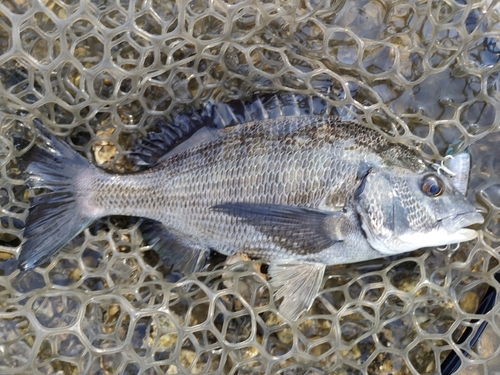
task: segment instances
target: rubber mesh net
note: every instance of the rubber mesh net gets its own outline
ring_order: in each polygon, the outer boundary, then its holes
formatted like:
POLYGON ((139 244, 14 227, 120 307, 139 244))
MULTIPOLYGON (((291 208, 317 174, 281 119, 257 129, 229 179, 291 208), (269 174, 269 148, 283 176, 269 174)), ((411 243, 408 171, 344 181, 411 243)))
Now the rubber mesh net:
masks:
POLYGON ((462 374, 485 374, 499 352, 500 324, 498 303, 488 315, 474 313, 487 287, 500 288, 493 275, 500 270, 500 162, 498 129, 500 102, 500 15, 496 1, 426 1, 410 2, 303 0, 155 0, 145 1, 3 0, 0 4, 0 208, 0 374, 44 374, 432 374, 440 372, 440 362, 452 351, 460 356, 462 374), (125 158, 133 143, 153 129, 158 118, 201 106, 209 100, 222 101, 278 91, 320 95, 335 105, 355 108, 361 120, 399 142, 417 147, 426 157, 440 159, 451 144, 472 151, 473 163, 470 195, 486 218, 477 241, 461 245, 457 251, 422 250, 400 257, 328 269, 313 307, 295 323, 280 319, 264 270, 258 261, 213 266, 212 270, 177 280, 168 275, 155 253, 144 244, 139 228, 140 219, 118 217, 104 218, 85 230, 52 260, 17 282, 16 260, 28 207, 28 194, 15 161, 22 153, 11 144, 14 134, 33 141, 35 133, 31 120, 36 117, 94 163, 116 173, 134 169, 125 158), (489 333, 473 348, 459 338, 467 327, 476 328, 487 320, 489 333))

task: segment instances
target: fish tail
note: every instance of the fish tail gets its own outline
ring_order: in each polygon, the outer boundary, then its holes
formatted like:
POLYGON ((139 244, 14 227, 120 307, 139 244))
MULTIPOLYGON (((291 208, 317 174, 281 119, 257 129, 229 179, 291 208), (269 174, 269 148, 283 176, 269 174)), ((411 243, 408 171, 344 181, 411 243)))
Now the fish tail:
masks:
POLYGON ((42 146, 36 144, 25 153, 19 161, 19 167, 27 176, 27 185, 31 188, 43 189, 44 193, 30 198, 30 207, 24 230, 24 240, 18 260, 18 267, 22 270, 28 270, 38 266, 47 260, 86 227, 94 219, 79 210, 77 199, 78 187, 74 178, 80 174, 95 168, 84 158, 76 152, 67 144, 47 131, 37 118, 34 122, 43 142, 42 146))

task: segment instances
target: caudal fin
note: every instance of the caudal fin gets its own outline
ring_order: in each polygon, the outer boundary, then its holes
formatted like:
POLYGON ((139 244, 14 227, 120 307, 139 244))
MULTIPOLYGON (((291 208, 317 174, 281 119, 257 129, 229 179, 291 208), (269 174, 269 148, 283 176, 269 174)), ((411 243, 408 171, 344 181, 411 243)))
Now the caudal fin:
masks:
POLYGON ((47 260, 86 227, 93 220, 79 211, 76 199, 77 190, 75 184, 75 178, 82 170, 94 168, 87 160, 77 153, 66 143, 49 133, 43 126, 37 118, 34 122, 43 143, 42 147, 36 144, 19 159, 19 168, 25 172, 27 178, 27 185, 32 188, 44 188, 45 193, 30 198, 30 207, 24 231, 24 240, 18 260, 18 267, 23 270, 28 270, 38 266, 47 260))

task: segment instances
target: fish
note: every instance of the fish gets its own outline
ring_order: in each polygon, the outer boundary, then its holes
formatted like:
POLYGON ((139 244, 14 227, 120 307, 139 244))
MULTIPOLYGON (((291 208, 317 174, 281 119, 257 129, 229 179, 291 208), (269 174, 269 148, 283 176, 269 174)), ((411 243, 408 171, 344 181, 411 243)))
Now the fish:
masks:
POLYGON ((477 238, 477 232, 468 226, 483 223, 483 218, 443 172, 435 168, 406 145, 391 142, 380 133, 347 114, 345 107, 339 111, 321 99, 296 95, 256 97, 247 102, 210 103, 204 108, 189 115, 180 114, 169 123, 161 123, 158 132, 153 132, 134 147, 131 153, 145 169, 136 173, 113 174, 98 168, 45 128, 39 119, 34 121, 40 140, 24 154, 19 162, 29 188, 42 188, 44 193, 32 196, 18 259, 20 270, 28 270, 42 264, 91 223, 104 216, 123 215, 146 218, 143 236, 161 255, 167 264, 175 265, 184 274, 202 269, 211 251, 230 256, 241 254, 267 262, 270 282, 283 319, 296 320, 311 307, 321 286, 326 266, 364 261, 409 252, 417 249, 467 241, 477 238))

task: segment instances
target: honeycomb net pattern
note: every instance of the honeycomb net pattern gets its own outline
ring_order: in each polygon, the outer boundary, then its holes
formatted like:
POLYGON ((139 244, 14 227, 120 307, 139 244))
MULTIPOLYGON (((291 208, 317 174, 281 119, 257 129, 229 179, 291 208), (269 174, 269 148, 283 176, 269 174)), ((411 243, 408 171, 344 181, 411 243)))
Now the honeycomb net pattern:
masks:
POLYGON ((485 316, 474 313, 488 285, 500 290, 493 276, 500 268, 500 157, 498 152, 500 95, 500 9, 496 1, 411 1, 249 0, 135 1, 5 0, 0 3, 0 226, 0 374, 67 374, 432 374, 440 372, 440 363, 452 350, 461 356, 461 374, 487 374, 500 351, 500 304, 485 316), (49 263, 20 278, 15 264, 28 207, 28 193, 15 161, 24 151, 13 148, 12 137, 36 138, 31 119, 36 117, 94 163, 114 173, 135 170, 126 157, 132 144, 153 129, 157 120, 211 101, 224 101, 278 90, 323 96, 335 105, 354 108, 362 121, 397 141, 415 146, 428 158, 441 158, 452 143, 470 148, 473 159, 470 195, 486 218, 477 240, 454 251, 422 250, 407 255, 373 262, 328 268, 314 306, 295 323, 280 319, 263 266, 257 261, 213 264, 213 269, 180 279, 168 273, 153 251, 144 243, 139 229, 140 219, 117 217, 103 218, 79 235, 49 263), (458 340, 466 327, 477 328, 482 321, 488 321, 488 334, 472 349, 458 340))

